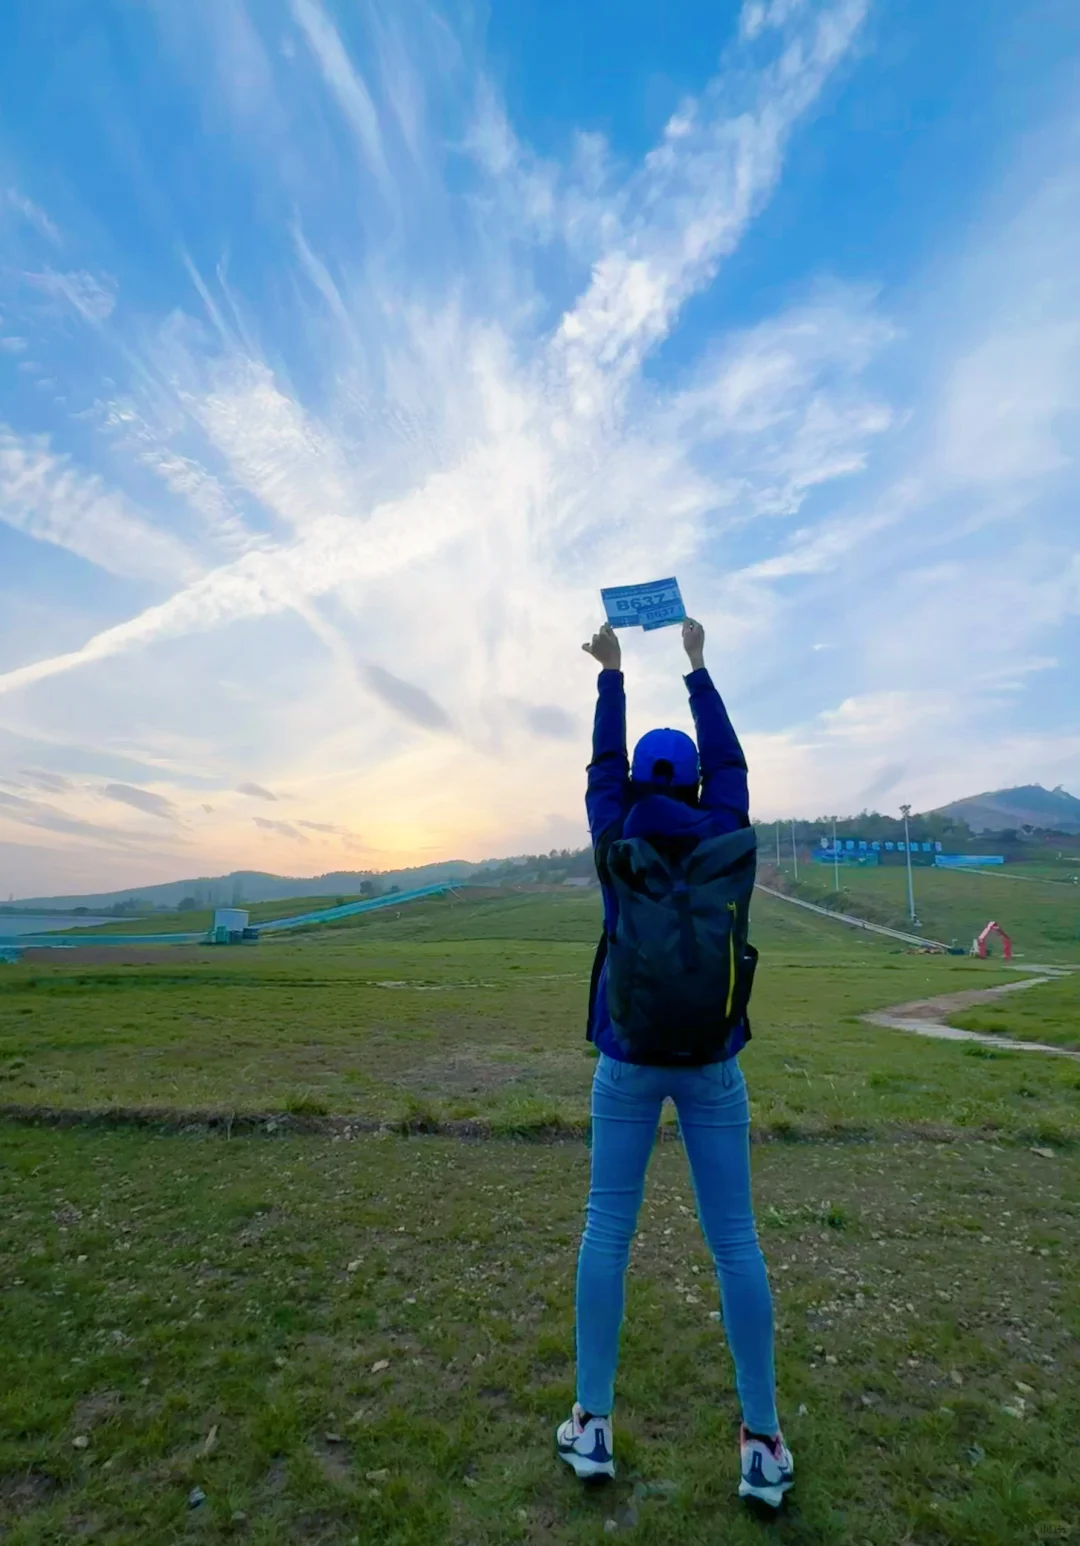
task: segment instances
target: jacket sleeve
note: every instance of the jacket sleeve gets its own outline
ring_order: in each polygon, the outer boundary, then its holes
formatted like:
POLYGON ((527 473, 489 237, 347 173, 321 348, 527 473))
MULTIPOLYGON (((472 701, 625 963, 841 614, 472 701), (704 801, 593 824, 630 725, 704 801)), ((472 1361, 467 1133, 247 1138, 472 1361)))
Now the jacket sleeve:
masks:
POLYGON ((592 756, 587 772, 586 807, 592 841, 595 847, 602 834, 625 815, 629 788, 629 765, 626 742, 626 705, 622 671, 604 670, 599 674, 597 701, 594 722, 592 756))
POLYGON ((685 677, 697 734, 701 774, 700 804, 703 808, 715 811, 730 819, 733 829, 749 826, 749 802, 746 760, 721 698, 706 669, 700 668, 685 677))

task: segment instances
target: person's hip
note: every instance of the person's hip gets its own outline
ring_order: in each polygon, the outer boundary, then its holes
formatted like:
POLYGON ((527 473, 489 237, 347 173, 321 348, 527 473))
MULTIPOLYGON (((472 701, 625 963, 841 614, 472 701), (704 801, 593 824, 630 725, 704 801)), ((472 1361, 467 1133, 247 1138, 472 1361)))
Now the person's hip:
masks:
POLYGON ((674 1101, 684 1122, 699 1110, 714 1125, 736 1125, 749 1121, 748 1097, 745 1078, 736 1058, 694 1067, 657 1066, 626 1062, 601 1052, 594 1077, 593 1092, 593 1116, 631 1116, 637 1107, 643 1115, 657 1109, 668 1097, 674 1101))

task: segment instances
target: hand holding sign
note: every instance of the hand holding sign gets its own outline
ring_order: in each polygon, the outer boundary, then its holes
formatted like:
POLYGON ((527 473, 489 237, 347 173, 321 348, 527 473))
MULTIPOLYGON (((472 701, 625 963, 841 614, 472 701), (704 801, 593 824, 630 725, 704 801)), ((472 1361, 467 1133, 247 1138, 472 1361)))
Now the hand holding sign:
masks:
POLYGON ((605 623, 598 632, 593 635, 592 640, 582 643, 582 649, 593 656, 604 670, 621 670, 621 646, 610 624, 605 623))
POLYGON ((682 625, 682 641, 689 660, 692 671, 701 669, 704 665, 704 649, 705 635, 703 625, 694 619, 684 618, 682 625))
POLYGON ((677 580, 673 577, 648 584, 603 588, 600 593, 611 628, 639 626, 648 631, 682 622, 686 615, 677 580))

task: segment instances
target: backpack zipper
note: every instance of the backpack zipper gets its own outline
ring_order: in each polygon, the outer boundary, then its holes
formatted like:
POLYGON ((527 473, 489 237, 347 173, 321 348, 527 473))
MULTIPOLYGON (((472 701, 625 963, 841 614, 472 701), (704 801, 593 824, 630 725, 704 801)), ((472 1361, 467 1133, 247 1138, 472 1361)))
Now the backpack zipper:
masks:
POLYGON ((732 916, 729 934, 729 985, 726 1008, 726 1016, 730 1016, 732 1010, 735 987, 735 924, 737 911, 735 902, 729 901, 727 907, 732 916))

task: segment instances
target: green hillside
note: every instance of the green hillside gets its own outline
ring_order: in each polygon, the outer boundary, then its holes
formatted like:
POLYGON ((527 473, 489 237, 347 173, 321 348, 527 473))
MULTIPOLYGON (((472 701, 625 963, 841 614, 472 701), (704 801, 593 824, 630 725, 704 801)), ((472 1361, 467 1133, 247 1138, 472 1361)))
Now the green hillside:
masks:
MULTIPOLYGON (((1010 869, 962 872, 926 868, 913 870, 916 909, 923 935, 949 944, 953 941, 966 948, 990 918, 997 920, 1011 937, 1017 961, 1080 963, 1080 886, 1036 878, 1035 873, 1015 877, 1010 869)), ((833 867, 817 863, 800 864, 797 888, 790 863, 781 868, 782 884, 803 898, 903 930, 912 929, 908 913, 906 870, 902 867, 840 867, 840 894, 835 891, 833 867)))

